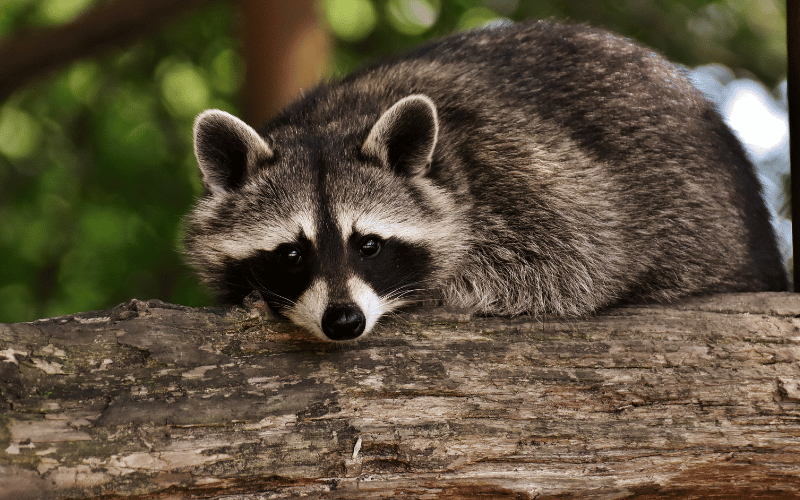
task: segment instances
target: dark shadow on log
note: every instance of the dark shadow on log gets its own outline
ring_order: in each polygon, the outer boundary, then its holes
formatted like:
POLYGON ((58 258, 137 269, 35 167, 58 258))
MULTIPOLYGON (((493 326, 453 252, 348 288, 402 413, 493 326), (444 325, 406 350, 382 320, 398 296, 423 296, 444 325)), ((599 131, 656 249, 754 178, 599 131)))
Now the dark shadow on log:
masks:
POLYGON ((449 499, 500 498, 800 498, 800 295, 768 293, 712 296, 674 304, 616 309, 583 321, 473 318, 435 308, 400 314, 358 344, 320 344, 287 323, 274 320, 257 304, 249 309, 193 309, 151 301, 132 301, 113 309, 29 323, 0 325, 2 416, 0 420, 0 497, 19 499, 109 498, 320 498, 426 498, 449 499))

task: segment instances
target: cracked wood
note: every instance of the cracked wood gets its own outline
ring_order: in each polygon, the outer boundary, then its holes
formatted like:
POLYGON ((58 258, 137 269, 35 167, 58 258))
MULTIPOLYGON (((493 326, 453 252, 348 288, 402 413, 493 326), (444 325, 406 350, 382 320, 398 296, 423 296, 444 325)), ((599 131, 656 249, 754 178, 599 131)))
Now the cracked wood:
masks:
POLYGON ((619 308, 586 320, 476 318, 440 309, 423 309, 400 314, 358 344, 319 344, 289 323, 275 320, 258 302, 247 309, 194 309, 151 301, 131 301, 114 309, 28 323, 0 325, 0 390, 3 412, 0 421, 0 498, 298 498, 641 498, 800 498, 800 295, 767 293, 711 296, 673 304, 619 308))

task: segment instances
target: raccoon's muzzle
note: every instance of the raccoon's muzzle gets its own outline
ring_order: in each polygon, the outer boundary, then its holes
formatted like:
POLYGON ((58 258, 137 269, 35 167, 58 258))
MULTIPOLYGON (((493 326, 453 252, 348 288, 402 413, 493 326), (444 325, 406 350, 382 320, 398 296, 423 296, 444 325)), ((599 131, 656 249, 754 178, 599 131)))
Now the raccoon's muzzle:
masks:
POLYGON ((321 324, 323 332, 330 340, 338 341, 351 340, 360 336, 364 331, 366 324, 366 319, 364 314, 357 305, 352 304, 334 305, 328 307, 322 317, 321 324))

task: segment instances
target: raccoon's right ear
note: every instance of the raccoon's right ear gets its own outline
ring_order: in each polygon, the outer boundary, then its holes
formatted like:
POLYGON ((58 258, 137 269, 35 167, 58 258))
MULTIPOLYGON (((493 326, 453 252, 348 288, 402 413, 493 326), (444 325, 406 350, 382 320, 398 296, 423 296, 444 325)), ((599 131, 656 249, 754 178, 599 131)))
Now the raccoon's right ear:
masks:
POLYGON ((432 100, 425 95, 415 94, 406 97, 398 101, 388 110, 384 112, 372 128, 362 148, 362 153, 368 156, 379 158, 383 164, 402 174, 410 176, 424 175, 432 160, 434 150, 437 142, 439 125, 436 107, 432 100))
POLYGON ((273 152, 259 134, 243 121, 224 111, 213 109, 202 112, 196 119, 194 125, 194 150, 202 175, 204 185, 209 193, 220 193, 240 187, 249 173, 259 165, 273 156, 273 152))

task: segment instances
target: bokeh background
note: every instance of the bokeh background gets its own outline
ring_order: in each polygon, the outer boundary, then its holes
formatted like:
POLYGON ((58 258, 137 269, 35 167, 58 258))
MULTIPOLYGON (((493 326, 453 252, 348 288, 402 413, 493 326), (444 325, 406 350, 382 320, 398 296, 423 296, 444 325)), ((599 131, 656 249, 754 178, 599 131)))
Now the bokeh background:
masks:
POLYGON ((608 0, 587 2, 582 0, 259 0, 228 1, 150 0, 0 0, 0 322, 17 322, 109 307, 132 298, 155 298, 196 307, 213 303, 181 259, 182 218, 202 189, 191 145, 191 125, 196 114, 209 107, 224 109, 256 125, 318 78, 335 78, 367 62, 412 47, 432 37, 494 23, 533 18, 582 22, 616 31, 651 46, 689 69, 695 83, 715 101, 757 162, 788 262, 788 133, 786 115, 786 71, 785 6, 783 0, 608 0), (163 11, 146 12, 158 3, 163 11))

